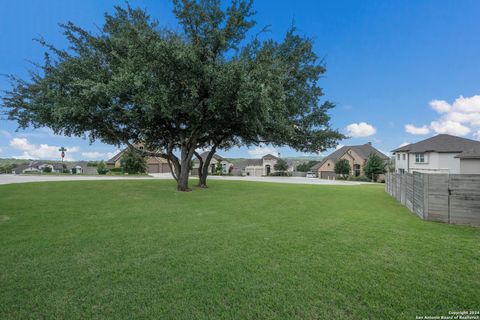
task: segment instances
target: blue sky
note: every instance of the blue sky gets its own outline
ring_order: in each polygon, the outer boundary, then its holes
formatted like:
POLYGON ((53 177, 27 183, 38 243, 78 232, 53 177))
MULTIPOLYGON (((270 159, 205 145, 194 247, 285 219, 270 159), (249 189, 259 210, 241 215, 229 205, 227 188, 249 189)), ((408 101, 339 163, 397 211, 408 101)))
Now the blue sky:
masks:
MULTIPOLYGON (((275 1, 257 0, 254 5, 257 12, 258 27, 270 25, 271 37, 280 40, 294 20, 299 32, 314 39, 317 54, 325 58, 327 73, 321 83, 327 98, 338 105, 331 113, 333 127, 353 137, 340 144, 361 144, 371 141, 377 148, 386 152, 406 142, 414 142, 439 133, 451 133, 474 139, 480 139, 480 1, 443 1, 439 0, 427 1, 275 1)), ((3 1, 0 5, 2 16, 0 20, 0 73, 27 76, 28 60, 41 61, 43 51, 32 39, 40 35, 58 46, 66 45, 57 23, 72 21, 87 29, 103 23, 103 14, 117 4, 123 5, 125 1, 70 0, 20 1, 3 1)), ((100 159, 109 157, 117 147, 96 143, 90 146, 87 140, 52 135, 49 129, 15 131, 17 126, 12 122, 0 120, 0 157, 58 158, 58 146, 65 146, 70 159, 100 159)), ((144 8, 163 25, 177 29, 169 1, 131 1, 132 6, 144 8)), ((256 157, 268 152, 280 152, 282 156, 303 155, 288 148, 273 148, 264 146, 251 149, 239 148, 219 153, 232 157, 256 157)), ((3 77, 0 81, 0 89, 8 89, 8 84, 3 77)))

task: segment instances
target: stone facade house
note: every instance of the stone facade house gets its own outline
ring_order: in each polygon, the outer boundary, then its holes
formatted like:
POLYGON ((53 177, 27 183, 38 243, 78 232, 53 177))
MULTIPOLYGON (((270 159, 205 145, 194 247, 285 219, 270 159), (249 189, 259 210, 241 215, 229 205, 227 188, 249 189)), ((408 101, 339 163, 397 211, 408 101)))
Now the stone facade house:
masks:
MULTIPOLYGON (((147 173, 170 173, 170 167, 167 160, 159 157, 146 157, 147 167, 147 173)), ((124 149, 106 162, 108 168, 120 168, 122 165, 122 158, 123 154, 128 150, 124 149)))
POLYGON ((366 144, 362 145, 344 146, 334 152, 325 158, 319 163, 310 169, 321 179, 335 179, 336 175, 334 170, 336 162, 342 159, 346 159, 349 163, 351 168, 350 175, 357 176, 364 175, 364 166, 370 154, 375 153, 381 158, 386 161, 390 158, 372 146, 370 142, 366 144))

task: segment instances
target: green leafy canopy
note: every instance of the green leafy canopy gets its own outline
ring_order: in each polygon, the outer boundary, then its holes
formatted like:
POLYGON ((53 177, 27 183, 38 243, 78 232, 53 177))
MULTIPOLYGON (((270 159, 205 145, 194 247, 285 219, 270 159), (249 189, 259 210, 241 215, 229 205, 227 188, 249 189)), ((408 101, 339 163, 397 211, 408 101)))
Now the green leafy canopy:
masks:
POLYGON ((252 1, 237 0, 224 7, 217 1, 174 0, 174 12, 183 31, 161 28, 145 11, 129 7, 115 7, 114 14, 105 14, 105 23, 98 31, 92 32, 71 22, 60 25, 69 44, 68 49, 60 49, 42 39, 37 40, 47 49, 44 61, 28 80, 11 77, 12 89, 3 96, 3 104, 8 111, 9 119, 18 121, 20 128, 49 126, 56 134, 71 136, 86 136, 92 141, 99 140, 108 144, 133 146, 138 143, 144 144, 147 150, 170 161, 181 191, 188 188, 188 164, 197 148, 227 148, 233 146, 267 143, 279 146, 288 146, 303 152, 319 152, 334 146, 344 136, 330 128, 328 112, 334 105, 329 102, 319 102, 323 93, 317 82, 325 72, 325 68, 314 52, 312 41, 297 34, 294 28, 287 32, 282 42, 245 38, 254 26, 252 1))

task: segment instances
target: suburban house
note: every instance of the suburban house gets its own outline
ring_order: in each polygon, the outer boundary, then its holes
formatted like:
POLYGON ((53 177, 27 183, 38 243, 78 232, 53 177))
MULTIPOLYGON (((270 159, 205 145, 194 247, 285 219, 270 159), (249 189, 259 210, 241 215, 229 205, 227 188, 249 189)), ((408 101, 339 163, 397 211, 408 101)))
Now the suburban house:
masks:
MULTIPOLYGON (((210 166, 208 171, 210 175, 211 174, 215 173, 217 168, 218 164, 220 164, 222 168, 222 174, 227 174, 231 173, 234 168, 234 166, 231 162, 217 154, 214 154, 210 162, 210 166)), ((198 175, 199 164, 200 164, 199 160, 195 157, 193 163, 192 171, 192 175, 198 175)), ((205 161, 207 156, 209 152, 208 151, 201 154, 200 153, 201 158, 205 161)))
POLYGON ((392 151, 395 156, 395 171, 399 173, 409 172, 410 173, 416 172, 437 173, 466 174, 480 174, 480 142, 473 140, 446 134, 440 134, 425 140, 400 147, 392 151))
POLYGON ((19 174, 25 173, 29 173, 44 172, 47 167, 51 173, 64 173, 64 164, 66 170, 71 173, 82 174, 97 174, 97 170, 96 167, 89 167, 88 162, 84 161, 74 162, 75 163, 67 162, 63 163, 59 162, 52 162, 32 161, 31 163, 19 165, 12 170, 12 173, 19 174))
POLYGON ((388 161, 389 157, 373 147, 370 142, 363 145, 343 146, 325 158, 319 163, 311 168, 311 171, 315 172, 317 176, 322 179, 335 179, 336 175, 334 170, 336 162, 342 159, 346 159, 350 165, 352 175, 357 176, 364 175, 364 166, 370 154, 375 153, 381 158, 386 161, 388 161))
MULTIPOLYGON (((274 167, 279 159, 280 158, 271 154, 268 154, 259 159, 246 159, 241 161, 234 166, 234 172, 240 175, 253 176, 267 176, 275 171, 274 167)), ((288 165, 287 172, 294 172, 294 166, 291 161, 287 161, 288 165)))
POLYGON ((63 167, 61 163, 50 163, 37 161, 33 161, 29 163, 16 166, 12 171, 12 173, 19 174, 24 173, 28 173, 43 172, 46 168, 50 168, 50 172, 57 173, 59 173, 63 171, 63 167))
MULTIPOLYGON (((170 167, 167 160, 163 158, 157 157, 146 157, 147 169, 147 173, 170 173, 170 167)), ((125 149, 118 153, 106 162, 108 169, 115 168, 121 168, 122 164, 122 158, 127 149, 125 149)))

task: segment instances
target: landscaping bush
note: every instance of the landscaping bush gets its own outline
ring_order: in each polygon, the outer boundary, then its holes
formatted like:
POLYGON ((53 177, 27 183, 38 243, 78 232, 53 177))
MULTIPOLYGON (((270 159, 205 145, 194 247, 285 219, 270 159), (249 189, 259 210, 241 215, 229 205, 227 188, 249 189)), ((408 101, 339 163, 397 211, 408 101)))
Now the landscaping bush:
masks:
POLYGON ((109 169, 109 172, 115 173, 119 173, 123 172, 123 168, 119 167, 120 168, 113 168, 109 169))
POLYGON ((335 165, 334 170, 337 175, 341 175, 341 177, 345 180, 347 179, 350 173, 350 165, 347 159, 342 159, 335 163, 335 165))
POLYGON ((99 175, 106 175, 108 172, 109 171, 106 166, 104 162, 102 161, 100 161, 97 165, 97 171, 99 175))
POLYGON ((130 149, 125 152, 125 153, 122 160, 123 168, 125 173, 132 174, 145 173, 147 170, 147 165, 145 157, 134 149, 130 149))
POLYGON ((291 172, 283 171, 276 171, 278 172, 273 172, 268 175, 270 176, 292 176, 292 173, 291 172))
POLYGON ((52 168, 50 167, 44 167, 42 170, 43 173, 51 173, 52 172, 52 168))
POLYGON ((356 176, 358 177, 352 176, 348 177, 347 181, 355 181, 366 182, 370 182, 370 179, 367 177, 362 175, 360 176, 356 176))

